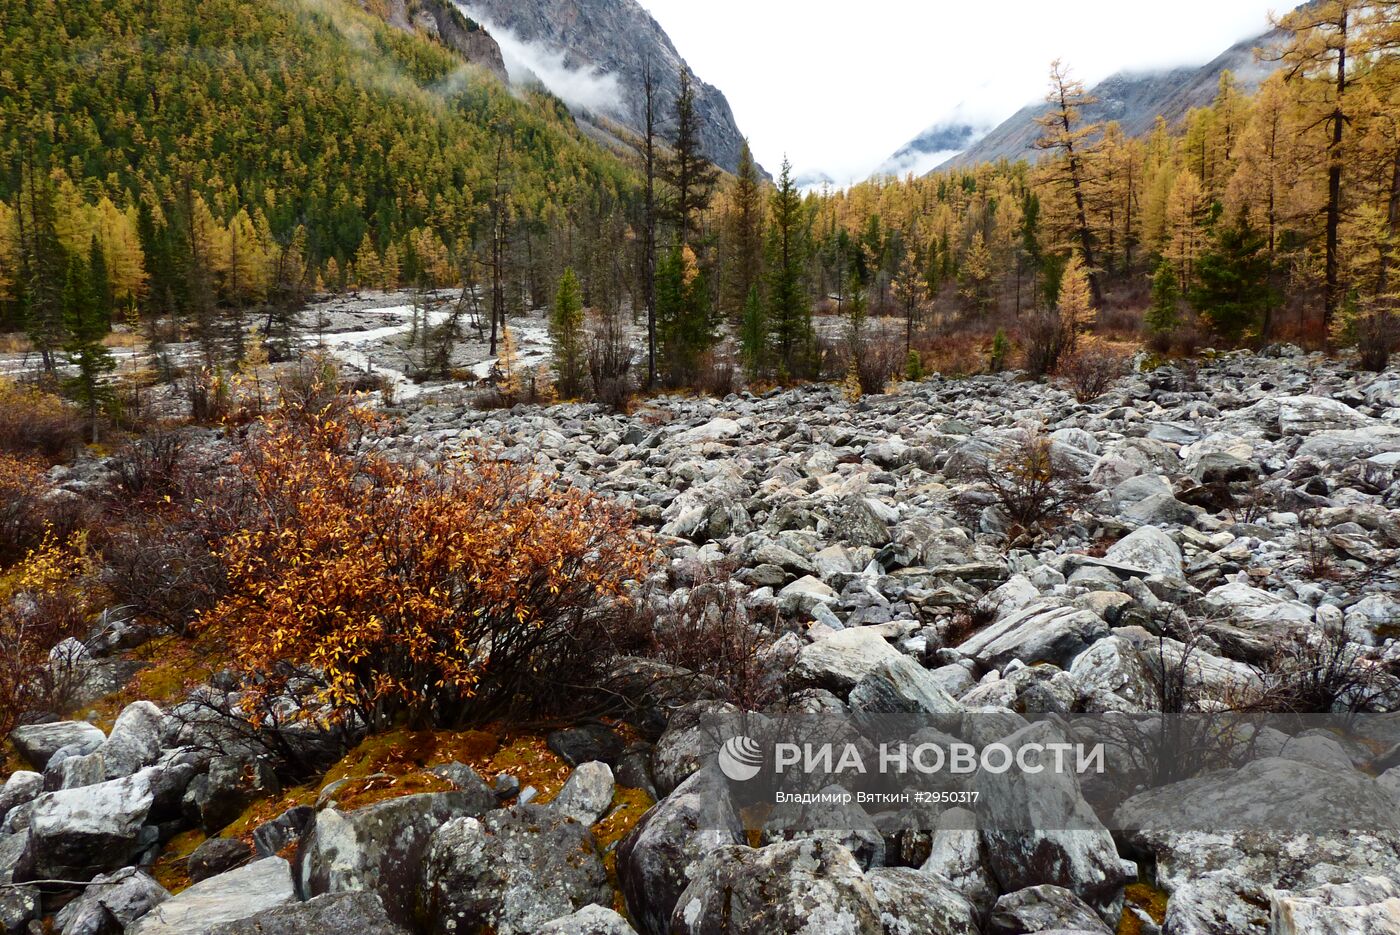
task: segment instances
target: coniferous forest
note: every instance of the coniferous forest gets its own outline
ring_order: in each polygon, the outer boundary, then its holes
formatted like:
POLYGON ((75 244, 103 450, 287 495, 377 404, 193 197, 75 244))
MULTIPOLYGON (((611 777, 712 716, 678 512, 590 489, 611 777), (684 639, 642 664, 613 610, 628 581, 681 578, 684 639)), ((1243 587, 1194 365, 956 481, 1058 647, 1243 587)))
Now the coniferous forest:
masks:
MULTIPOLYGON (((1236 45, 1204 66, 1110 76, 1103 102, 1066 60, 1049 61, 1039 103, 989 130, 938 123, 921 135, 940 168, 836 185, 770 153, 772 126, 745 140, 727 100, 676 51, 707 36, 667 36, 660 0, 0 0, 0 933, 83 935, 886 935, 1399 933, 1400 462, 1400 0, 1317 0, 1273 18, 1246 68, 1236 45), (845 768, 880 743, 880 770, 845 768), (884 772, 928 754, 938 769, 884 772)), ((798 0, 767 0, 792 14, 766 65, 807 57, 798 0)), ((787 108, 845 131, 850 114, 784 97, 787 108)), ((943 107, 964 88, 919 88, 943 107)), ((842 49, 858 64, 886 50, 842 49)))

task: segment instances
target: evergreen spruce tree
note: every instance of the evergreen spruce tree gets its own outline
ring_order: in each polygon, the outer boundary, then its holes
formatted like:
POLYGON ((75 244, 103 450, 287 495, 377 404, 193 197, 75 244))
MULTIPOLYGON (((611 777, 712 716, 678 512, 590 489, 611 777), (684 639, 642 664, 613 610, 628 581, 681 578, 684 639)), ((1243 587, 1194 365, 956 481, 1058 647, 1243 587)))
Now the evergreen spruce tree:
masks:
POLYGON ((700 216, 709 206, 720 172, 703 154, 700 136, 700 118, 696 112, 692 77, 688 68, 683 65, 680 74, 680 88, 674 107, 675 132, 669 157, 661 163, 661 177, 672 188, 667 214, 675 225, 682 243, 694 243, 698 239, 700 216))
POLYGON ((584 347, 584 317, 580 285, 572 268, 567 268, 560 280, 550 318, 549 330, 553 345, 553 364, 558 392, 563 398, 576 398, 582 394, 586 365, 584 347))
POLYGON ((1162 260, 1158 265, 1152 281, 1151 304, 1144 320, 1149 335, 1158 343, 1168 341, 1180 324, 1180 315, 1179 311, 1180 293, 1177 273, 1170 262, 1162 260))
POLYGON ((693 251, 677 243, 659 262, 657 272, 656 298, 660 350, 669 381, 674 386, 691 385, 697 377, 702 356, 712 348, 715 340, 709 300, 708 280, 698 266, 693 251))
POLYGON ((63 293, 63 313, 65 336, 63 348, 67 362, 76 369, 76 374, 64 383, 67 389, 83 407, 87 414, 91 440, 95 443, 98 438, 99 413, 108 393, 104 376, 116 368, 111 353, 101 342, 110 329, 110 317, 101 310, 101 299, 96 291, 89 266, 76 254, 70 257, 63 293))
POLYGON ((1217 228, 1212 247, 1196 262, 1196 284, 1190 292, 1191 305, 1208 320, 1216 332, 1228 340, 1237 341, 1249 334, 1257 332, 1267 312, 1278 300, 1269 280, 1270 266, 1265 239, 1253 229, 1246 218, 1242 217, 1234 224, 1217 228))
POLYGON ((791 163, 785 158, 777 187, 770 197, 770 227, 768 241, 768 317, 779 364, 788 378, 806 374, 812 337, 811 309, 806 289, 805 274, 808 247, 801 196, 792 178, 791 163))
POLYGON ((766 315, 757 284, 750 288, 740 328, 740 348, 745 372, 750 380, 756 380, 767 373, 769 329, 766 315))

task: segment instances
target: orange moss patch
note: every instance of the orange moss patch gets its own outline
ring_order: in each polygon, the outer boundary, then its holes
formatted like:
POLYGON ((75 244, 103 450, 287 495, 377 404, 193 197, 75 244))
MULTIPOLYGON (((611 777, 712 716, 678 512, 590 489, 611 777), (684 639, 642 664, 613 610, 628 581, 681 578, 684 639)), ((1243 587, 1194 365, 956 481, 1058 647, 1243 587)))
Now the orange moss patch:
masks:
POLYGON ((176 894, 192 885, 187 868, 188 859, 199 846, 207 840, 202 831, 195 829, 177 836, 169 841, 162 850, 151 870, 151 876, 171 893, 176 894))
POLYGON ((625 917, 627 913, 621 894, 617 871, 616 847, 635 827, 648 810, 656 803, 644 790, 622 787, 616 787, 611 809, 592 829, 599 850, 602 854, 606 871, 614 893, 614 910, 625 917))
POLYGON ((1168 894, 1164 891, 1143 883, 1135 883, 1128 886, 1125 891, 1125 903, 1117 935, 1143 935, 1143 920, 1133 911, 1134 907, 1145 912, 1159 927, 1165 922, 1168 899, 1168 894))
POLYGON ((556 796, 569 776, 570 769, 558 755, 549 750, 543 737, 536 735, 520 735, 504 739, 504 745, 489 755, 461 761, 472 767, 480 775, 489 782, 502 773, 513 775, 520 781, 522 787, 533 786, 539 791, 534 802, 546 804, 556 796))

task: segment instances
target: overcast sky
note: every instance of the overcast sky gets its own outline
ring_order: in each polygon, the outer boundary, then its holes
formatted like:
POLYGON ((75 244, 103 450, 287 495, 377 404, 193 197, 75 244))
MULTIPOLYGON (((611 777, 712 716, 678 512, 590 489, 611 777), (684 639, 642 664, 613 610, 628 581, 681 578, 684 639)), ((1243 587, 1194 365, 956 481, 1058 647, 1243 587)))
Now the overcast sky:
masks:
POLYGON ((663 26, 696 73, 725 92, 760 162, 775 174, 785 152, 789 153, 799 176, 824 172, 842 184, 866 177, 891 154, 930 125, 956 115, 994 125, 1043 94, 1050 60, 1063 57, 1089 85, 1117 71, 1205 63, 1239 40, 1266 31, 1268 10, 1282 7, 1267 0, 1175 0, 1170 5, 1127 0, 1009 0, 955 3, 937 0, 639 0, 663 26))

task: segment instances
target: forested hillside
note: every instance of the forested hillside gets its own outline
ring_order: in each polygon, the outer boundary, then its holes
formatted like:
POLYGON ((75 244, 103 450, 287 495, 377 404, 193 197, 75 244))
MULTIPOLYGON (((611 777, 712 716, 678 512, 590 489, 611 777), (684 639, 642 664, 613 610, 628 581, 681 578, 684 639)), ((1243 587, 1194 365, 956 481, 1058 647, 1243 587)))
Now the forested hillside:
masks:
POLYGON ((950 332, 1036 331, 1026 316, 1061 304, 1063 270, 1076 259, 1088 273, 1084 300, 1096 324, 1136 336, 1140 328, 1159 345, 1285 338, 1362 343, 1383 357, 1396 338, 1393 261, 1400 229, 1400 82, 1394 50, 1400 32, 1395 5, 1335 0, 1299 9, 1278 21, 1277 72, 1250 96, 1225 72, 1212 105, 1191 111, 1178 131, 1160 119, 1154 132, 1132 138, 1115 123, 1088 120, 1095 100, 1058 61, 1037 120, 1039 164, 1002 161, 905 180, 875 180, 813 202, 822 290, 836 293, 850 269, 902 314, 950 332))
POLYGON ((43 267, 63 268, 34 243, 50 225, 64 251, 86 256, 96 235, 117 301, 171 313, 202 302, 253 303, 279 289, 299 291, 323 275, 339 283, 359 273, 373 283, 429 271, 434 279, 456 279, 454 268, 483 239, 493 217, 522 227, 579 200, 578 192, 611 200, 631 187, 629 172, 616 158, 581 138, 563 105, 540 92, 516 95, 442 45, 402 31, 342 0, 100 0, 79 4, 38 0, 0 8, 0 309, 7 324, 15 324, 26 291, 54 290, 43 267))

